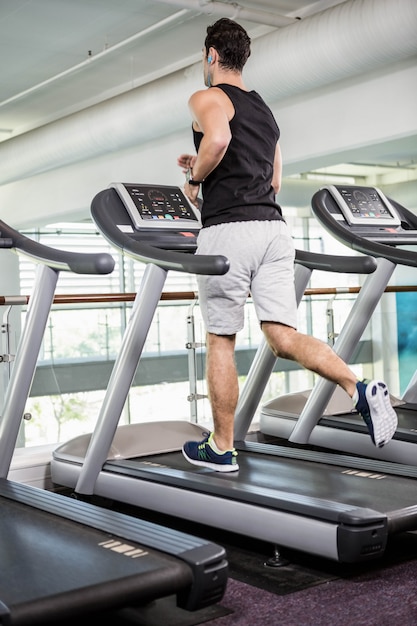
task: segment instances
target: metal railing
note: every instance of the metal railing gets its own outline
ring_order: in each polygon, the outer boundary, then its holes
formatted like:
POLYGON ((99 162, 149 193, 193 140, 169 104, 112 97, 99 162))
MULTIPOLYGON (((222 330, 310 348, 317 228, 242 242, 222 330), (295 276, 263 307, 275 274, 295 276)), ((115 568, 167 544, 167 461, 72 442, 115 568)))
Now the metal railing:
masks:
MULTIPOLYGON (((164 319, 158 319, 153 349, 146 352, 142 357, 133 386, 150 386, 162 383, 188 382, 189 390, 186 398, 189 403, 191 421, 198 421, 198 401, 206 398, 206 394, 198 392, 198 382, 204 379, 205 354, 202 324, 197 333, 195 314, 198 297, 194 291, 179 292, 165 292, 161 294, 161 306, 176 307, 168 312, 164 319), (160 339, 169 323, 173 332, 177 348, 170 350, 164 349, 160 339), (183 332, 183 347, 178 347, 178 339, 183 332), (187 308, 179 313, 178 307, 187 308), (172 329, 173 318, 176 324, 172 329)), ((54 324, 52 321, 45 339, 49 346, 38 361, 31 392, 31 398, 82 393, 106 389, 107 384, 117 351, 117 339, 110 344, 112 332, 121 336, 122 328, 119 316, 115 322, 118 328, 114 329, 111 322, 104 323, 104 338, 101 353, 80 354, 78 347, 73 354, 58 358, 60 337, 54 337, 54 324)), ((128 315, 129 304, 134 302, 136 293, 74 294, 56 294, 51 312, 51 319, 61 311, 67 311, 73 317, 73 311, 88 312, 97 317, 97 311, 106 315, 111 310, 128 315)), ((323 287, 306 289, 303 300, 326 306, 326 340, 332 344, 337 334, 335 319, 335 304, 343 303, 343 309, 347 309, 353 303, 355 294, 359 293, 360 287, 323 287)), ((30 296, 0 296, 0 306, 4 308, 1 330, 0 366, 3 370, 0 379, 0 392, 5 392, 13 363, 12 334, 9 318, 12 307, 20 306, 25 307, 29 302, 30 296)), ((247 373, 258 345, 251 342, 260 335, 248 329, 247 335, 237 347, 237 364, 239 373, 243 378, 247 373)), ((279 359, 274 371, 283 372, 286 377, 286 392, 290 391, 290 373, 300 368, 296 364, 279 359)), ((369 340, 364 340, 360 347, 358 359, 369 364, 372 360, 372 347, 369 340)), ((389 293, 417 292, 417 286, 388 286, 385 291, 389 293)), ((74 336, 73 345, 78 345, 74 336)), ((255 317, 253 323, 257 325, 255 317)))

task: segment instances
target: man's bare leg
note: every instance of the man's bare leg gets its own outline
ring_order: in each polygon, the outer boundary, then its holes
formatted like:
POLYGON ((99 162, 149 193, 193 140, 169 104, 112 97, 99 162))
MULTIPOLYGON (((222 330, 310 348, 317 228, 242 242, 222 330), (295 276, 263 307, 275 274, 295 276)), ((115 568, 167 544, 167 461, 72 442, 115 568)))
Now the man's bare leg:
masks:
POLYGON ((303 334, 290 327, 281 324, 270 322, 262 322, 262 329, 271 348, 276 355, 285 358, 295 361, 307 369, 318 374, 324 378, 338 384, 353 398, 355 392, 357 379, 353 372, 348 366, 334 351, 328 344, 312 336, 303 334))
POLYGON ((208 393, 212 411, 214 430, 214 442, 220 451, 233 449, 234 435, 234 417, 239 394, 238 378, 235 361, 235 335, 218 335, 207 333, 206 375, 208 388, 208 393))
POLYGON ((207 352, 206 373, 209 397, 211 405, 213 418, 213 429, 201 442, 189 441, 184 443, 182 450, 184 456, 191 464, 209 468, 221 472, 235 472, 239 470, 239 466, 237 462, 237 453, 234 449, 234 417, 239 393, 238 380, 234 354, 235 342, 235 335, 223 336, 207 333, 207 352))
POLYGON ((354 405, 363 418, 374 445, 380 447, 388 443, 394 435, 398 424, 398 417, 391 404, 387 387, 383 381, 375 380, 367 382, 359 382, 353 372, 343 360, 325 343, 313 337, 298 332, 290 327, 275 323, 263 323, 262 327, 270 347, 276 355, 296 361, 301 365, 328 380, 340 385, 349 395, 353 400, 352 409, 354 405))

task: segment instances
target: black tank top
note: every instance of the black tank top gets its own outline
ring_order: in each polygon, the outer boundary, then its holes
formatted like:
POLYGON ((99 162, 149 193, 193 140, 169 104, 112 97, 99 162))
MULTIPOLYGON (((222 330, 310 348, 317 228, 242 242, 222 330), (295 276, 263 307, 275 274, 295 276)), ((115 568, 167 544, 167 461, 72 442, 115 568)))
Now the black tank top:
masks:
MULTIPOLYGON (((233 103, 235 114, 230 123, 232 138, 221 162, 205 180, 202 186, 203 203, 202 208, 202 223, 204 227, 227 222, 257 220, 283 220, 281 208, 275 201, 275 192, 271 184, 276 145, 280 135, 280 130, 270 109, 256 91, 247 92, 229 84, 221 84, 215 86, 224 91, 233 103)), ((204 134, 193 130, 194 142, 197 152, 204 134)))

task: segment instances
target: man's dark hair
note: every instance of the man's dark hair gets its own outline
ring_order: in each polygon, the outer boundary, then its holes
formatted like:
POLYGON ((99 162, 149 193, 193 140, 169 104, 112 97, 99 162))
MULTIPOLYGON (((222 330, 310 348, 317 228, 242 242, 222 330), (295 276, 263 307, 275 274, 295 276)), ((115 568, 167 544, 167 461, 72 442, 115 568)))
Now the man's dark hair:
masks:
POLYGON ((241 72, 251 52, 250 47, 251 40, 244 28, 232 20, 227 18, 221 18, 207 28, 207 35, 204 43, 207 55, 210 47, 215 48, 219 55, 219 63, 222 68, 241 72))

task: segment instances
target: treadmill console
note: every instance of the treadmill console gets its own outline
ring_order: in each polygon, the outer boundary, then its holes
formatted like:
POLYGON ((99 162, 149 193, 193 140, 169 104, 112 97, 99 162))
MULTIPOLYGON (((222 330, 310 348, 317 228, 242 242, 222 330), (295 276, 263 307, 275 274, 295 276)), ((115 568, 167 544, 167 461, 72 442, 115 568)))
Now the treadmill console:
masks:
MULTIPOLYGON (((161 249, 194 253, 197 246, 197 238, 201 228, 201 220, 200 211, 193 205, 189 201, 180 187, 154 184, 140 184, 115 182, 110 184, 107 191, 111 191, 114 195, 110 203, 111 219, 119 230, 133 239, 161 249)), ((96 222, 102 219, 101 212, 94 213, 96 222)))
POLYGON ((118 183, 113 183, 109 186, 116 190, 126 209, 136 230, 161 228, 170 230, 189 229, 187 228, 197 229, 201 228, 200 213, 189 201, 179 187, 171 186, 118 183))
POLYGON ((340 209, 343 216, 349 225, 370 226, 376 227, 381 226, 388 226, 395 227, 400 226, 401 220, 396 211, 384 194, 377 188, 373 187, 369 187, 346 185, 330 185, 328 189, 340 209))
MULTIPOLYGON (((330 185, 321 188, 312 196, 312 206, 313 212, 324 226, 339 239, 344 242, 354 243, 354 248, 368 254, 373 254, 363 245, 366 241, 384 244, 388 246, 417 246, 417 215, 394 200, 387 198, 381 190, 375 187, 354 185, 330 185)), ((389 251, 385 252, 389 257, 389 251)))

